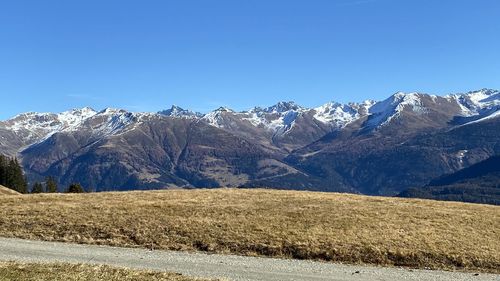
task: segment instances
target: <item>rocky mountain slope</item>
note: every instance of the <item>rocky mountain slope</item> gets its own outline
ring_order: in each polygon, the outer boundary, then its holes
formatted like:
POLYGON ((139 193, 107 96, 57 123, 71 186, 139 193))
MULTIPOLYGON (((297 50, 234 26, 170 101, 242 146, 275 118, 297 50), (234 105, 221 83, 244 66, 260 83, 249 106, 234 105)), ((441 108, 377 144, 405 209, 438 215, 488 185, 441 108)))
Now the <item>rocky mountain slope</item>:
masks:
POLYGON ((500 117, 500 95, 498 91, 486 89, 467 93, 449 95, 443 97, 419 93, 397 93, 380 102, 371 101, 343 104, 331 102, 316 108, 306 108, 291 102, 282 102, 270 107, 237 112, 227 108, 220 108, 207 114, 196 113, 176 106, 158 113, 134 113, 116 109, 106 109, 99 112, 86 108, 55 114, 26 113, 0 123, 0 153, 20 157, 32 181, 50 175, 58 178, 62 184, 78 181, 88 188, 99 190, 121 190, 177 187, 262 186, 276 188, 358 192, 367 194, 394 195, 410 187, 426 185, 430 179, 464 168, 494 155, 500 154, 500 117))

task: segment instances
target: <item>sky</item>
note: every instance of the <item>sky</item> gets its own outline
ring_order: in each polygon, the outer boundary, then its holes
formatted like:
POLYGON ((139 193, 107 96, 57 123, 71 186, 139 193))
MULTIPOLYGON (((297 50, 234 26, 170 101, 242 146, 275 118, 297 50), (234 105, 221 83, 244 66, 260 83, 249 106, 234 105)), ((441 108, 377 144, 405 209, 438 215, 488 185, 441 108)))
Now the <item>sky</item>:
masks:
POLYGON ((55 112, 88 106, 98 110, 108 107, 122 108, 134 111, 156 111, 168 108, 173 104, 205 113, 222 105, 241 111, 256 106, 268 106, 280 101, 292 100, 307 107, 319 106, 329 101, 348 102, 369 99, 381 100, 398 91, 444 94, 487 88, 500 89, 500 1, 494 0, 202 0, 171 1, 167 0, 43 0, 17 0, 0 2, 0 119, 6 119, 24 111, 55 112))

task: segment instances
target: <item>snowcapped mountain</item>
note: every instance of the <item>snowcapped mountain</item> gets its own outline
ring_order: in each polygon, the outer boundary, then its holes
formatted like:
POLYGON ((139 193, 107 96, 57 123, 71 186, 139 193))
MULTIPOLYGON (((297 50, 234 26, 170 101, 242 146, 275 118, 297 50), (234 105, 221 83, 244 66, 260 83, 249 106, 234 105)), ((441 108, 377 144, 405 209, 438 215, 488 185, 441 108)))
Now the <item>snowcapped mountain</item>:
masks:
POLYGON ((234 111, 233 110, 226 107, 219 107, 219 108, 205 115, 200 119, 215 127, 222 128, 227 127, 227 122, 223 119, 225 119, 225 115, 230 114, 239 114, 234 111))
POLYGON ((254 108, 252 111, 256 112, 261 111, 270 114, 278 114, 292 111, 294 112, 298 112, 306 110, 305 108, 299 105, 292 101, 288 101, 290 102, 279 102, 276 104, 267 108, 261 110, 258 108, 254 108))
POLYGON ((10 131, 11 135, 9 139, 4 138, 0 146, 11 146, 10 142, 17 143, 17 146, 23 147, 40 141, 57 132, 64 131, 71 131, 78 130, 78 127, 86 120, 96 115, 98 113, 91 108, 87 107, 80 109, 75 109, 57 114, 51 113, 39 113, 31 112, 18 115, 6 121, 0 122, 0 130, 10 131))
POLYGON ((128 126, 137 122, 139 118, 143 116, 143 113, 132 113, 121 109, 107 108, 103 110, 85 120, 85 122, 80 123, 80 130, 84 128, 88 129, 93 135, 101 136, 118 133, 125 129, 128 126))
POLYGON ((407 94, 400 92, 398 92, 387 99, 383 101, 379 102, 375 104, 369 108, 369 113, 374 116, 369 123, 376 126, 383 125, 389 122, 394 118, 397 118, 401 112, 407 108, 413 111, 421 114, 425 113, 425 109, 422 104, 421 100, 418 94, 414 93, 407 94))
POLYGON ((357 120, 368 117, 367 127, 381 127, 409 112, 414 115, 431 116, 435 113, 452 117, 459 116, 472 117, 480 119, 495 113, 500 107, 500 92, 493 90, 483 89, 483 90, 460 94, 455 94, 442 97, 420 93, 409 93, 397 92, 385 100, 378 102, 367 100, 361 103, 352 103, 342 104, 334 102, 330 102, 316 108, 305 108, 293 102, 280 102, 275 105, 265 108, 256 107, 248 111, 238 112, 222 107, 205 115, 201 118, 213 126, 221 128, 232 128, 238 120, 241 122, 246 121, 256 127, 271 131, 275 135, 284 135, 292 129, 300 117, 311 116, 314 121, 320 122, 334 129, 339 129, 357 120))
POLYGON ((18 132, 27 130, 35 134, 39 132, 42 134, 59 130, 72 130, 88 118, 93 116, 98 113, 91 108, 86 107, 81 109, 75 109, 57 114, 49 113, 39 113, 31 112, 18 115, 11 119, 4 122, 3 121, 5 128, 18 132))
POLYGON ((242 119, 249 122, 254 126, 264 128, 272 132, 273 134, 278 135, 286 133, 294 124, 297 118, 306 112, 308 109, 302 107, 293 102, 280 102, 272 106, 263 109, 259 107, 256 107, 248 111, 242 113, 242 119))
MULTIPOLYGON (((12 135, 9 141, 18 143, 18 149, 23 150, 32 145, 42 142, 51 136, 57 133, 70 132, 84 132, 89 136, 96 138, 118 133, 123 130, 128 126, 143 120, 147 116, 152 115, 149 113, 133 113, 120 109, 116 109, 108 108, 98 112, 88 107, 80 109, 75 109, 56 114, 52 113, 37 113, 31 112, 18 115, 13 118, 6 121, 0 122, 0 130, 9 131, 12 135)), ((8 146, 9 139, 5 139, 0 145, 8 146)))
POLYGON ((479 119, 484 118, 494 113, 500 109, 500 92, 496 90, 486 89, 482 89, 482 90, 470 92, 463 94, 457 94, 447 95, 445 98, 455 102, 460 106, 461 110, 461 116, 466 117, 474 117, 474 119, 479 119))
POLYGON ((274 136, 282 136, 290 132, 298 122, 306 121, 311 122, 322 123, 318 126, 324 126, 332 128, 340 128, 364 116, 366 116, 370 107, 375 102, 371 101, 366 101, 362 103, 356 103, 342 104, 331 102, 316 108, 309 108, 303 107, 293 102, 280 102, 272 106, 265 108, 255 107, 248 111, 236 112, 227 108, 220 108, 205 115, 202 119, 210 124, 219 128, 233 128, 240 122, 244 122, 258 128, 266 130, 274 136))
POLYGON ((313 108, 304 107, 292 102, 281 102, 265 108, 258 107, 239 112, 223 107, 203 115, 177 106, 157 113, 135 113, 120 109, 109 108, 99 111, 88 108, 76 109, 60 113, 25 113, 0 123, 0 153, 20 157, 30 178, 41 179, 48 175, 56 176, 63 185, 76 181, 97 189, 160 188, 171 186, 205 187, 228 186, 245 186, 289 188, 381 194, 394 194, 409 186, 419 186, 427 180, 468 166, 500 152, 498 123, 500 119, 500 92, 493 90, 482 90, 445 96, 398 92, 380 102, 370 101, 343 104, 332 102, 313 108))
POLYGON ((171 105, 173 106, 169 109, 163 111, 157 112, 160 114, 171 117, 190 118, 200 118, 204 115, 198 112, 194 112, 190 110, 187 110, 175 105, 171 105))
POLYGON ((484 89, 483 90, 460 94, 448 95, 444 97, 419 93, 408 93, 398 92, 383 101, 375 103, 368 107, 369 117, 366 126, 375 128, 382 127, 398 119, 403 115, 411 115, 415 119, 418 115, 421 120, 427 120, 435 126, 437 122, 444 123, 450 122, 449 117, 457 119, 464 123, 484 118, 496 112, 500 109, 500 96, 499 91, 484 89))
POLYGON ((119 109, 108 108, 98 112, 88 107, 63 112, 58 114, 50 113, 37 113, 31 112, 18 115, 6 121, 0 122, 0 128, 16 136, 16 142, 25 147, 41 141, 55 133, 74 131, 86 131, 90 134, 99 137, 120 133, 126 128, 134 126, 149 119, 164 116, 197 120, 246 138, 267 142, 269 146, 284 145, 291 149, 305 145, 316 138, 335 130, 340 130, 350 124, 356 123, 368 130, 386 127, 392 122, 410 120, 411 126, 446 127, 453 118, 458 126, 471 122, 478 122, 497 116, 500 108, 500 92, 496 90, 483 89, 466 93, 448 95, 443 97, 419 93, 409 93, 397 92, 385 100, 378 102, 368 100, 361 103, 350 103, 344 104, 330 102, 315 108, 305 108, 293 102, 281 102, 266 108, 255 107, 247 111, 237 112, 223 106, 205 115, 173 105, 170 109, 154 113, 134 113, 119 109), (365 118, 367 122, 356 122, 365 118))
POLYGON ((354 103, 342 104, 334 102, 330 102, 322 106, 315 108, 314 111, 315 111, 314 118, 319 121, 328 124, 333 124, 337 127, 340 128, 364 116, 368 115, 370 108, 376 103, 372 100, 368 100, 361 103, 354 103))
POLYGON ((64 125, 58 129, 67 130, 73 130, 75 129, 82 123, 87 119, 92 117, 96 115, 97 113, 94 109, 87 107, 80 109, 75 109, 58 114, 57 119, 64 125))

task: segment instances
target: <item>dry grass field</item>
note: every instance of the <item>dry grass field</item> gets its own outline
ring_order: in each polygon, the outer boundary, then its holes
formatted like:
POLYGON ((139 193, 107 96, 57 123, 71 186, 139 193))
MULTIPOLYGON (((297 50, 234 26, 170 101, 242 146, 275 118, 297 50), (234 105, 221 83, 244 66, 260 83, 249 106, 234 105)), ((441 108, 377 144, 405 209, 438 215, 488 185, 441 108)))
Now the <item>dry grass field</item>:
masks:
POLYGON ((56 281, 197 281, 208 280, 187 277, 172 273, 165 273, 137 270, 117 268, 101 265, 82 265, 60 264, 40 264, 32 263, 28 264, 10 263, 0 263, 0 281, 17 281, 21 280, 28 281, 41 281, 45 280, 56 281))
POLYGON ((19 193, 13 190, 8 188, 1 185, 0 186, 0 196, 7 195, 20 195, 19 193))
POLYGON ((371 197, 355 195, 286 191, 218 189, 214 190, 189 190, 80 194, 49 194, 18 196, 0 196, 0 236, 120 246, 189 251, 201 251, 305 259, 314 259, 338 262, 404 266, 425 268, 480 270, 500 273, 500 207, 496 206, 412 199, 371 197))

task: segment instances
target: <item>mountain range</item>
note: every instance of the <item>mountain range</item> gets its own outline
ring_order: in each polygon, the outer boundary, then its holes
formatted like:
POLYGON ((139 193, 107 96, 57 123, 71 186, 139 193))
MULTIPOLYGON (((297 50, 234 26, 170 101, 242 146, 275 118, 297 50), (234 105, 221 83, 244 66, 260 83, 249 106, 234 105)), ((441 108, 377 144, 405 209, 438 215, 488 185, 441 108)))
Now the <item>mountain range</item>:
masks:
POLYGON ((384 100, 342 104, 330 102, 316 108, 305 108, 293 102, 282 102, 266 108, 255 107, 247 111, 237 112, 223 106, 205 115, 175 106, 157 113, 138 113, 109 108, 99 111, 88 108, 76 109, 61 113, 25 113, 0 122, 0 154, 19 157, 31 182, 49 176, 55 176, 63 186, 77 181, 87 188, 99 191, 110 190, 231 187, 259 187, 349 192, 376 195, 396 195, 408 188, 427 185, 432 179, 461 170, 500 153, 500 91, 483 89, 478 91, 440 96, 418 93, 396 93, 384 100))

